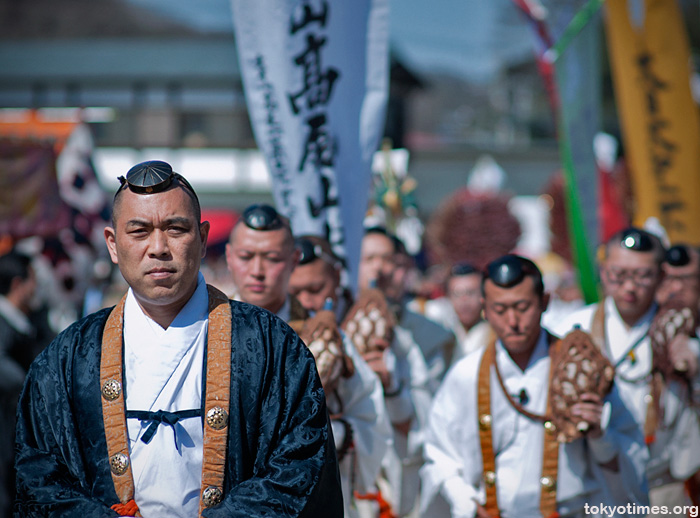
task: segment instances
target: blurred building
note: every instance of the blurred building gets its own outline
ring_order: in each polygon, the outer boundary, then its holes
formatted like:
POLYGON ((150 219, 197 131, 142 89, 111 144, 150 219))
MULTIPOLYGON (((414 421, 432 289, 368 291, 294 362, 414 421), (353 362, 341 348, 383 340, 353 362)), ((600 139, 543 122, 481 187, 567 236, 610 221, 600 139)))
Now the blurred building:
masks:
MULTIPOLYGON (((0 109, 91 107, 83 113, 91 126, 97 147, 96 164, 107 179, 115 176, 109 168, 121 171, 124 165, 158 154, 181 169, 191 167, 204 177, 203 168, 220 171, 214 180, 197 185, 205 205, 238 209, 250 202, 269 198, 262 160, 253 154, 255 144, 247 114, 237 62, 234 37, 231 31, 204 32, 193 25, 126 0, 101 0, 99 6, 87 0, 48 1, 0 0, 0 109)), ((419 184, 418 197, 420 208, 428 213, 448 194, 466 183, 469 172, 486 151, 507 171, 506 188, 515 194, 538 195, 552 172, 558 168, 558 154, 552 139, 553 130, 535 66, 532 62, 516 63, 492 85, 475 85, 454 77, 417 75, 398 54, 393 54, 386 134, 395 144, 411 149, 410 169, 419 184)), ((5 116, 17 116, 16 112, 3 111, 5 116)), ((55 110, 47 116, 65 116, 55 110)))

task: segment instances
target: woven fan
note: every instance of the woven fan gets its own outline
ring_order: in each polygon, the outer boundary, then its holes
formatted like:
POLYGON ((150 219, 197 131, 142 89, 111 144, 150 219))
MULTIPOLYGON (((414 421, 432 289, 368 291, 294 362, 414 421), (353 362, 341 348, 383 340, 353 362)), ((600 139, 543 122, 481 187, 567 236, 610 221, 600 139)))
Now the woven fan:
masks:
POLYGON ((329 394, 335 390, 341 377, 348 378, 354 374, 354 366, 350 357, 345 353, 340 333, 335 320, 335 314, 331 311, 319 311, 315 316, 306 320, 299 335, 315 358, 318 372, 325 392, 329 394))
POLYGON ((648 334, 650 338, 653 355, 653 372, 659 372, 666 378, 676 372, 682 372, 686 370, 685 365, 671 365, 668 348, 672 340, 678 335, 682 333, 692 336, 695 332, 696 324, 693 311, 676 300, 671 299, 659 308, 650 327, 648 334))
POLYGON ((590 336, 579 329, 575 329, 551 347, 557 347, 551 354, 552 370, 549 394, 549 404, 552 414, 552 423, 556 426, 558 442, 570 442, 583 436, 589 430, 589 424, 571 415, 571 406, 578 402, 582 394, 591 393, 599 395, 601 399, 611 391, 614 375, 614 367, 594 344, 590 336))
POLYGON ((388 307, 385 297, 379 289, 370 288, 362 291, 356 302, 350 309, 341 326, 361 355, 371 350, 384 350, 390 346, 393 335, 394 318, 388 307))
POLYGON ((695 331, 696 325, 693 311, 677 300, 671 299, 659 308, 648 331, 652 350, 652 379, 650 383, 650 399, 648 404, 644 427, 645 439, 648 445, 655 441, 657 430, 664 419, 665 408, 662 402, 668 378, 675 375, 683 375, 687 369, 687 365, 683 361, 676 365, 672 365, 669 352, 669 347, 674 338, 680 334, 693 335, 695 331))

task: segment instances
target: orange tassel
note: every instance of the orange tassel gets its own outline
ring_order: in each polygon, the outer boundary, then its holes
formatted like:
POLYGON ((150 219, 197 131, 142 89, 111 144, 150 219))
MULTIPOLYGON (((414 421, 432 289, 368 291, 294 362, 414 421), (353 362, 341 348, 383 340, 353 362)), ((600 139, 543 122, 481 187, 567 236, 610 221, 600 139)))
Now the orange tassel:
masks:
POLYGON ((390 504, 384 499, 380 491, 373 493, 360 494, 359 492, 355 491, 354 494, 355 498, 359 500, 373 500, 377 502, 379 506, 379 518, 396 518, 398 517, 394 514, 390 504))
POLYGON ((133 498, 127 502, 123 504, 121 503, 115 504, 111 506, 111 509, 117 512, 121 516, 137 516, 139 509, 133 498))

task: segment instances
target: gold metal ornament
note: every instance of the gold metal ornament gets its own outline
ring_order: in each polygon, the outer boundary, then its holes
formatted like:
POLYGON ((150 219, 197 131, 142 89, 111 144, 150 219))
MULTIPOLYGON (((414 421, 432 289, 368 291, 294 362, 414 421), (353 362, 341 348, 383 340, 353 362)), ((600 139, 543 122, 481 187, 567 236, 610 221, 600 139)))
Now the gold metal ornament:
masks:
POLYGON ((110 458, 110 468, 113 473, 118 476, 125 474, 129 466, 130 462, 128 456, 122 453, 117 453, 110 458))
POLYGON ((228 413, 221 407, 217 406, 211 408, 207 413, 206 419, 207 423, 212 429, 217 430, 222 430, 227 426, 228 422, 228 413))
POLYGON ((479 425, 482 430, 489 430, 491 426, 492 422, 492 418, 490 414, 482 414, 479 418, 479 425))
POLYGON ((555 433, 557 430, 557 428, 555 424, 550 421, 546 421, 544 424, 544 427, 547 432, 551 433, 555 433))
POLYGON ((120 396, 121 392, 121 383, 114 379, 107 379, 103 385, 102 390, 102 394, 104 398, 108 401, 114 401, 120 396))
POLYGON ((552 478, 547 476, 543 476, 540 480, 541 485, 546 489, 550 491, 554 490, 556 485, 556 481, 552 478))
POLYGON ((208 508, 214 506, 218 504, 222 501, 223 497, 223 491, 218 487, 212 486, 208 486, 203 492, 202 499, 204 506, 208 508))

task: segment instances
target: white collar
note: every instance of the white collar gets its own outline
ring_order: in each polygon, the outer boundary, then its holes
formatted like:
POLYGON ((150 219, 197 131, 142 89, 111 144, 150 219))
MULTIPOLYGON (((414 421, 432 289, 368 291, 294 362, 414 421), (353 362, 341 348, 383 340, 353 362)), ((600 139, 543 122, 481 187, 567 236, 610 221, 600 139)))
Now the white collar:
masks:
MULTIPOLYGON (((651 323, 658 309, 658 305, 654 302, 648 310, 630 327, 630 331, 642 328, 646 329, 651 323)), ((604 310, 606 317, 610 317, 618 320, 620 324, 626 329, 627 325, 622 318, 612 297, 609 296, 605 298, 604 305, 604 310)))
POLYGON ((138 391, 130 390, 127 394, 127 403, 131 409, 144 410, 150 409, 163 387, 173 375, 184 357, 203 347, 208 327, 208 294, 206 284, 200 272, 196 290, 190 299, 181 310, 168 328, 164 329, 145 314, 138 304, 131 290, 128 292, 124 310, 124 337, 125 351, 124 355, 128 385, 139 385, 138 391))
MULTIPOLYGON (((550 367, 549 346, 546 333, 543 328, 525 370, 521 370, 519 366, 515 363, 499 340, 496 345, 496 357, 497 367, 504 385, 506 394, 515 399, 524 392, 529 401, 520 401, 526 409, 537 414, 543 414, 546 409, 546 399, 550 367)), ((500 403, 506 404, 503 398, 500 403)))
POLYGON ((549 346, 546 331, 542 328, 537 342, 524 371, 517 365, 503 345, 500 339, 496 341, 496 359, 501 373, 504 379, 514 374, 521 375, 527 373, 537 366, 544 359, 549 359, 549 346))
POLYGON ((136 317, 139 313, 156 333, 161 336, 172 328, 185 328, 208 317, 208 293, 205 280, 200 271, 198 277, 196 289, 190 298, 173 320, 168 329, 164 329, 144 313, 142 308, 138 303, 131 287, 129 288, 125 305, 125 317, 136 317))

